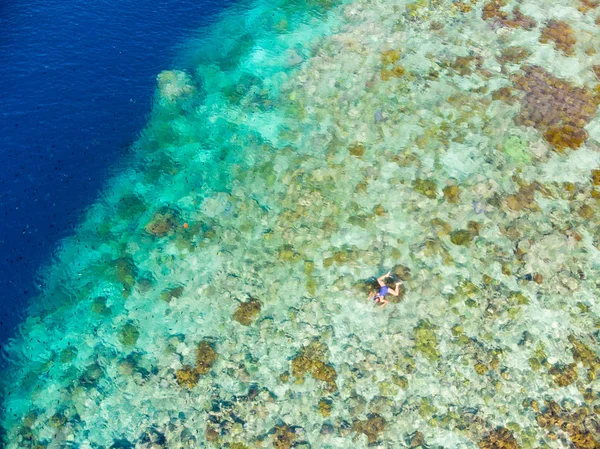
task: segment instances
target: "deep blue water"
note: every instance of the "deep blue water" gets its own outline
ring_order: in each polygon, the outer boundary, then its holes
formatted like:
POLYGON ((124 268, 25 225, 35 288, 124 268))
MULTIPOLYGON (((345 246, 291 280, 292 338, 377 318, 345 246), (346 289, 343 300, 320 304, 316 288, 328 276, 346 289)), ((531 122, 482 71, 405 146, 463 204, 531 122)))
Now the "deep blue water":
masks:
POLYGON ((16 0, 0 2, 0 341, 0 345, 13 333, 28 300, 35 292, 35 274, 40 264, 48 262, 58 240, 71 232, 83 209, 96 198, 103 183, 127 153, 129 146, 143 127, 150 109, 156 76, 161 70, 173 68, 178 46, 199 27, 207 23, 231 1, 189 0, 126 1, 106 0, 94 1, 16 0))

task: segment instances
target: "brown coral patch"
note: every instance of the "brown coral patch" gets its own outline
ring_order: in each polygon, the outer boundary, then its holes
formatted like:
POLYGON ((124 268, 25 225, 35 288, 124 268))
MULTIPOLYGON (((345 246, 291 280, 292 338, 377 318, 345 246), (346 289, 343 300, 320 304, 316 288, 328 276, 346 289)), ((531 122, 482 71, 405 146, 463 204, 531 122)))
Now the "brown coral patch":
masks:
POLYGON ((530 31, 532 29, 537 25, 534 19, 531 17, 523 15, 519 8, 515 7, 512 12, 512 15, 502 9, 506 4, 506 0, 491 0, 483 6, 482 15, 483 20, 490 20, 493 26, 499 26, 512 28, 516 28, 520 27, 530 31))
POLYGON ((273 439, 273 449, 290 449, 294 444, 297 438, 297 436, 293 428, 287 425, 280 426, 275 426, 275 435, 273 439))
POLYGON ((255 319, 261 310, 261 303, 256 299, 251 299, 247 301, 240 304, 235 312, 233 317, 236 321, 245 326, 249 326, 255 319))
POLYGON ((511 431, 507 429, 502 427, 498 427, 482 440, 478 443, 479 449, 521 449, 514 437, 511 431))
POLYGON ((581 5, 578 9, 580 12, 585 13, 596 8, 597 8, 600 3, 598 0, 580 0, 581 5))
POLYGON ((540 427, 546 429, 549 433, 553 433, 552 429, 556 427, 560 429, 567 434, 575 448, 580 449, 600 449, 600 442, 596 429, 600 428, 600 420, 598 414, 593 410, 585 406, 580 408, 568 411, 561 408, 561 407, 556 401, 546 401, 544 411, 537 416, 537 422, 540 427))
POLYGON ((502 50, 501 54, 497 61, 502 64, 518 64, 528 57, 530 56, 531 52, 525 48, 517 46, 509 47, 502 50))
POLYGON ((208 373, 218 357, 218 355, 207 341, 203 341, 198 346, 196 353, 196 366, 186 365, 176 372, 176 379, 179 385, 191 389, 198 383, 200 376, 208 373))
POLYGON ((571 56, 573 53, 573 48, 577 41, 572 29, 565 21, 550 20, 543 29, 540 36, 540 43, 547 43, 550 41, 554 42, 556 49, 560 51, 567 56, 571 56))
POLYGON ((180 369, 176 372, 176 378, 177 382, 180 386, 185 387, 190 389, 196 386, 198 382, 200 375, 196 369, 189 365, 187 365, 180 369))
POLYGON ((554 382, 559 386, 564 387, 569 385, 576 381, 578 377, 577 365, 574 363, 566 365, 557 365, 553 366, 548 370, 549 374, 553 375, 554 382))
POLYGON ((562 152, 567 148, 575 149, 582 145, 588 136, 584 128, 587 123, 592 119, 600 102, 600 98, 592 91, 584 88, 576 87, 565 81, 553 76, 542 68, 537 66, 526 66, 523 70, 524 74, 513 77, 515 87, 525 93, 521 101, 521 111, 515 120, 518 125, 531 126, 543 133, 544 137, 556 151, 562 152))
POLYGON ((588 379, 592 380, 596 378, 596 374, 600 367, 600 357, 595 352, 582 342, 572 335, 569 335, 568 339, 572 346, 571 350, 574 360, 581 362, 584 366, 588 368, 588 379))
POLYGON ((292 373, 301 383, 306 373, 310 374, 314 379, 325 382, 329 391, 336 391, 337 387, 336 383, 337 373, 334 367, 326 362, 326 347, 322 344, 318 342, 313 342, 301 350, 297 356, 292 361, 292 373))
POLYGON ((176 212, 168 209, 169 208, 162 208, 156 212, 151 219, 145 226, 145 231, 150 234, 157 237, 162 237, 166 235, 171 231, 177 227, 178 220, 176 212))
POLYGON ((515 96, 512 89, 509 87, 502 87, 492 93, 492 100, 498 100, 511 104, 515 100, 515 96))
POLYGON ((447 202, 452 203, 458 203, 460 199, 460 189, 458 186, 454 185, 450 185, 443 188, 443 192, 444 198, 447 202))
POLYGON ((367 438, 369 444, 373 444, 377 442, 379 435, 384 431, 386 426, 386 422, 384 418, 377 414, 369 414, 367 420, 358 420, 353 422, 353 428, 355 432, 365 434, 367 438))
POLYGON ((357 157, 361 157, 363 156, 365 152, 365 148, 364 144, 360 143, 354 143, 349 146, 349 153, 353 156, 357 157))
POLYGON ((476 55, 472 55, 470 56, 465 56, 457 57, 455 61, 452 63, 451 68, 458 72, 461 76, 465 76, 469 75, 476 69, 481 69, 483 62, 483 57, 476 55))
POLYGON ((388 64, 393 64, 399 60, 401 56, 400 51, 392 49, 393 50, 388 50, 383 52, 381 56, 381 60, 383 64, 390 65, 388 64))
POLYGON ((209 342, 203 340, 198 346, 196 353, 196 368, 199 374, 204 374, 208 373, 211 368, 216 361, 218 357, 218 355, 209 342))

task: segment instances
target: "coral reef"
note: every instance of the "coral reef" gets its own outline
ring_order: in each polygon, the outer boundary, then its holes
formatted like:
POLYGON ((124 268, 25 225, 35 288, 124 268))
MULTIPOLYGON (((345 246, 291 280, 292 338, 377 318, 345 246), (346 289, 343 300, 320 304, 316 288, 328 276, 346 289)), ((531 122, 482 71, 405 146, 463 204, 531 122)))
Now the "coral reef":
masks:
POLYGON ((574 86, 569 83, 554 76, 539 66, 527 66, 523 68, 523 74, 513 77, 515 87, 525 93, 521 103, 521 111, 515 120, 519 125, 531 126, 542 132, 544 137, 554 149, 561 152, 568 148, 576 149, 580 147, 588 137, 588 133, 584 128, 593 116, 600 102, 600 98, 593 92, 584 88, 574 86))
POLYGON ((554 20, 550 20, 541 31, 540 40, 541 43, 547 43, 550 41, 554 42, 555 47, 568 57, 573 54, 574 50, 573 48, 577 41, 573 31, 567 23, 563 21, 554 20))

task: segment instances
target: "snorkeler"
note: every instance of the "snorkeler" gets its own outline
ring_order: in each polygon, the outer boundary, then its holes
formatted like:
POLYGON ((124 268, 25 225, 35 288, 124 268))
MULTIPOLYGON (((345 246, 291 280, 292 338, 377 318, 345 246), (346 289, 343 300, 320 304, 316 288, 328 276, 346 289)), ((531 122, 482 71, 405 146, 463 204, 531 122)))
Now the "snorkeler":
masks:
POLYGON ((387 278, 391 278, 391 272, 389 272, 376 279, 380 287, 379 291, 377 293, 373 292, 370 293, 368 299, 380 304, 380 305, 384 307, 390 302, 384 298, 388 293, 394 296, 399 296, 399 287, 402 282, 396 282, 394 289, 391 289, 386 285, 385 280, 387 278))

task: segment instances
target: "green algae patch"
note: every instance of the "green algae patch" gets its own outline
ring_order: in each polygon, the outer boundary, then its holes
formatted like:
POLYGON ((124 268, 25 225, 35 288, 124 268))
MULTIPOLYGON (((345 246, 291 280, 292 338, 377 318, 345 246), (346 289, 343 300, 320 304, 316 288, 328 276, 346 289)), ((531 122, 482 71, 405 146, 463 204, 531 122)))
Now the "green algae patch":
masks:
POLYGON ((117 208, 117 212, 120 218, 126 220, 131 220, 136 219, 146 212, 147 206, 141 197, 135 194, 129 194, 124 196, 119 200, 117 208))
POLYGON ((413 181, 413 187, 414 191, 428 198, 433 199, 437 199, 437 185, 435 180, 429 179, 417 179, 413 181))
POLYGON ((126 323, 121 329, 119 333, 119 341, 125 346, 133 346, 136 344, 140 334, 137 327, 131 323, 126 323))
POLYGON ((96 297, 92 302, 91 311, 98 315, 105 316, 109 316, 112 314, 112 310, 106 305, 107 299, 104 297, 96 297))
POLYGON ((245 326, 249 326, 256 319, 259 314, 261 310, 261 304, 259 300, 253 298, 248 301, 240 303, 233 316, 234 320, 245 326))
POLYGON ((60 354, 59 357, 59 362, 62 363, 69 363, 73 360, 74 360, 77 355, 77 349, 70 347, 66 347, 68 348, 63 349, 60 354))
POLYGON ((531 163, 532 158, 528 150, 528 145, 527 141, 513 135, 514 136, 507 136, 504 140, 502 144, 502 150, 504 154, 506 154, 511 161, 518 164, 525 165, 531 163))
POLYGON ((166 302, 170 302, 175 299, 179 298, 183 294, 184 288, 183 286, 176 286, 178 287, 173 287, 165 290, 162 292, 160 297, 161 299, 162 300, 166 302))
POLYGON ((420 320, 417 326, 413 329, 414 335, 415 349, 427 358, 431 362, 435 362, 439 359, 440 355, 438 348, 438 342, 436 332, 437 326, 433 325, 427 320, 420 320))
POLYGON ((137 272, 137 268, 132 258, 130 257, 120 257, 122 258, 115 259, 112 263, 112 267, 114 271, 117 280, 123 285, 124 289, 129 290, 135 284, 136 280, 137 272))
POLYGON ((473 233, 467 230, 455 230, 450 233, 450 240, 454 245, 467 246, 469 245, 473 238, 473 233))

